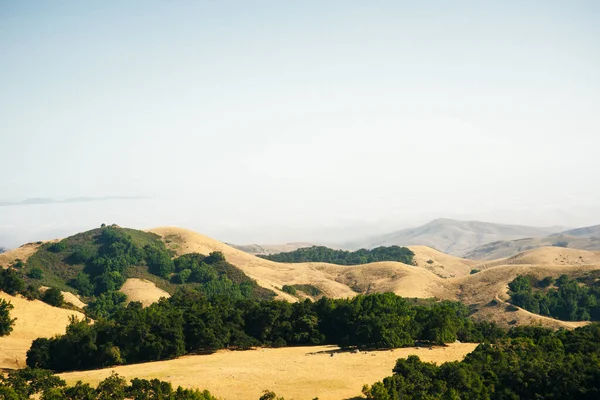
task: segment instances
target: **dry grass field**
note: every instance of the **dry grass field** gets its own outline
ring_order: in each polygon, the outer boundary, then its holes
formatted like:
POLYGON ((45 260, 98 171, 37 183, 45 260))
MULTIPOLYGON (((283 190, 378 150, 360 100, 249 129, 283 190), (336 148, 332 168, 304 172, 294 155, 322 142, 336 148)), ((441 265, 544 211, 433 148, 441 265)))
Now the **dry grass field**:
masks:
POLYGON ((373 383, 390 375, 397 359, 406 357, 413 354, 417 355, 424 361, 439 363, 460 360, 475 348, 477 344, 463 344, 457 343, 445 347, 396 349, 392 351, 373 351, 357 353, 341 352, 334 346, 303 347, 238 351, 222 350, 210 355, 186 356, 173 360, 122 366, 100 370, 65 373, 60 376, 69 383, 74 383, 79 380, 95 384, 107 377, 114 371, 127 378, 136 377, 150 379, 156 378, 169 381, 175 386, 179 385, 192 388, 207 389, 214 395, 225 400, 257 400, 265 389, 274 391, 287 399, 305 400, 317 397, 321 400, 332 400, 349 399, 359 396, 363 385, 373 383))
POLYGON ((163 297, 170 297, 169 293, 157 287, 154 283, 144 279, 132 278, 128 278, 119 291, 123 293, 127 296, 127 302, 136 301, 141 302, 144 307, 156 302, 163 297))
POLYGON ((0 298, 10 301, 15 308, 11 311, 11 318, 17 318, 13 330, 9 336, 0 337, 0 368, 8 368, 12 369, 25 367, 26 352, 30 347, 33 340, 39 337, 51 337, 55 335, 64 333, 70 316, 74 315, 79 318, 83 318, 83 314, 75 311, 58 308, 50 306, 40 301, 31 301, 19 296, 13 296, 0 292, 0 298))

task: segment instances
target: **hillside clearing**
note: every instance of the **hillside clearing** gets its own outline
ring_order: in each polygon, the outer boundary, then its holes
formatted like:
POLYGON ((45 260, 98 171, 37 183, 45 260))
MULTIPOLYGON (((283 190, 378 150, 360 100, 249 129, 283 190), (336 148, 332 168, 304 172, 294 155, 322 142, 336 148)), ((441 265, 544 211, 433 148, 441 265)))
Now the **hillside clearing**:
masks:
POLYGON ((132 278, 128 278, 119 291, 123 293, 127 296, 127 302, 137 301, 142 303, 143 306, 146 307, 164 297, 169 298, 171 294, 157 287, 153 282, 144 279, 132 278))
POLYGON ((298 400, 312 399, 317 396, 322 400, 332 400, 347 399, 359 396, 363 384, 371 384, 390 375, 397 359, 416 354, 424 361, 440 363, 460 360, 478 345, 469 343, 456 343, 446 347, 420 348, 406 348, 384 351, 362 352, 357 354, 349 352, 338 352, 339 348, 335 346, 295 347, 272 349, 261 349, 245 351, 234 351, 222 350, 210 355, 187 356, 172 360, 116 367, 99 370, 66 373, 59 375, 71 385, 79 380, 95 384, 107 377, 114 371, 129 379, 136 377, 150 379, 156 378, 169 381, 175 386, 179 385, 190 388, 207 389, 216 396, 225 400, 255 400, 259 398, 263 390, 269 389, 286 398, 298 400))
POLYGON ((31 301, 19 296, 12 296, 0 291, 0 298, 10 301, 15 307, 11 312, 11 318, 17 318, 13 330, 9 336, 0 337, 0 368, 12 369, 25 367, 26 353, 29 349, 33 340, 39 337, 51 337, 58 334, 63 334, 69 321, 70 316, 74 315, 81 319, 84 317, 82 313, 75 311, 58 308, 50 306, 38 300, 31 301))

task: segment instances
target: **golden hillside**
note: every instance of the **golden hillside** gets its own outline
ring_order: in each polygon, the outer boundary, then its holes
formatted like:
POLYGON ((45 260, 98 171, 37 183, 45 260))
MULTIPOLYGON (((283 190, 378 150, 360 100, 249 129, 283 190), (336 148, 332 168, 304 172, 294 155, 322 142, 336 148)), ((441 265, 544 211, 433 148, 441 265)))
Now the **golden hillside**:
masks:
POLYGON ((71 316, 75 316, 81 319, 85 316, 80 312, 53 307, 46 304, 38 300, 30 301, 20 296, 11 296, 0 291, 0 298, 10 301, 15 308, 11 311, 11 317, 17 319, 10 336, 0 337, 0 368, 8 368, 12 369, 25 367, 26 353, 29 349, 33 340, 39 337, 51 337, 58 334, 63 334, 71 316))
POLYGON ((410 246, 415 255, 415 267, 395 262, 383 262, 354 266, 342 266, 323 263, 301 263, 295 264, 277 263, 250 255, 211 238, 186 229, 171 227, 162 227, 150 230, 160 235, 168 246, 179 254, 198 252, 205 254, 215 251, 221 251, 229 261, 240 268, 262 286, 276 291, 280 298, 295 301, 293 297, 279 290, 285 284, 311 284, 320 288, 329 297, 350 297, 362 293, 390 291, 402 296, 423 298, 434 297, 451 300, 459 300, 476 309, 475 318, 492 320, 504 326, 536 323, 553 328, 578 326, 585 323, 560 321, 532 314, 524 310, 506 311, 508 283, 520 274, 530 274, 540 278, 547 276, 557 277, 564 273, 577 277, 600 267, 600 252, 593 252, 553 247, 545 247, 519 254, 510 258, 482 263, 451 256, 425 246, 410 246), (471 269, 483 269, 478 273, 470 275, 471 269))
MULTIPOLYGON (((539 324, 553 328, 564 327, 571 328, 585 324, 578 322, 565 322, 532 314, 524 310, 507 311, 508 283, 520 274, 531 274, 538 278, 567 274, 576 277, 600 268, 600 252, 550 247, 539 248, 504 259, 482 263, 450 256, 425 246, 413 246, 415 265, 408 265, 396 262, 383 262, 353 266, 344 266, 321 263, 301 263, 297 264, 279 263, 257 257, 190 230, 172 227, 162 227, 150 230, 161 236, 165 243, 179 255, 194 252, 208 254, 213 251, 221 251, 227 259, 264 287, 275 291, 280 299, 295 301, 299 299, 281 291, 282 286, 288 284, 310 284, 316 286, 328 297, 353 297, 359 293, 392 292, 405 297, 435 298, 461 301, 475 310, 474 318, 494 321, 504 326, 523 324, 539 324), (470 275, 471 269, 482 269, 478 273, 470 275)), ((11 314, 18 319, 12 335, 0 339, 0 367, 11 368, 24 366, 25 354, 34 338, 51 336, 63 332, 71 315, 83 317, 81 313, 49 306, 39 301, 30 301, 0 293, 2 297, 11 300, 15 308, 11 314)), ((129 279, 122 289, 130 300, 142 301, 146 305, 168 295, 149 282, 137 279, 129 279)), ((18 258, 25 260, 37 249, 37 244, 24 246, 0 256, 0 262, 7 266, 18 258)))

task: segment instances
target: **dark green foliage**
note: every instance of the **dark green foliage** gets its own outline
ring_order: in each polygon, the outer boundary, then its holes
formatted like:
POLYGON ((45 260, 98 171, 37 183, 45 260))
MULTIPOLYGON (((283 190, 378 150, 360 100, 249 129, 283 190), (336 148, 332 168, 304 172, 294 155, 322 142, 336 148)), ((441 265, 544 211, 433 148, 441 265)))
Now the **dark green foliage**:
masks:
POLYGON ((434 364, 421 362, 417 356, 398 360, 391 376, 363 390, 367 398, 373 400, 407 399, 599 399, 600 390, 600 325, 596 324, 570 331, 561 330, 557 332, 535 327, 513 328, 506 337, 494 345, 481 344, 461 362, 445 363, 438 367, 434 364))
POLYGON ((25 368, 20 370, 11 371, 7 374, 0 377, 0 385, 13 389, 19 396, 19 398, 28 398, 33 395, 38 394, 53 388, 63 387, 65 386, 65 382, 57 376, 53 375, 51 371, 46 370, 25 368))
POLYGON ((169 254, 164 248, 164 246, 161 248, 157 246, 146 245, 144 248, 146 261, 149 269, 149 272, 160 277, 167 278, 170 274, 174 272, 175 268, 174 263, 169 254))
POLYGON ((58 307, 62 306, 64 302, 64 298, 60 290, 59 290, 55 288, 48 288, 44 293, 41 298, 41 300, 48 304, 53 306, 58 307))
POLYGON ((481 271, 477 269, 471 269, 470 274, 475 274, 481 271))
POLYGON ((43 278, 43 270, 38 267, 33 267, 27 274, 27 275, 29 278, 39 280, 43 278))
POLYGON ((0 336, 5 336, 11 333, 12 331, 15 319, 10 318, 10 311, 15 307, 11 303, 4 300, 5 299, 0 299, 0 336))
POLYGON ((441 344, 456 341, 492 341, 504 335, 494 324, 474 323, 468 316, 469 310, 459 303, 447 301, 437 302, 430 300, 412 301, 399 297, 392 293, 361 295, 351 299, 334 299, 323 298, 316 302, 306 301, 295 303, 259 300, 249 297, 207 295, 203 286, 199 291, 187 288, 146 308, 137 303, 122 307, 117 294, 103 294, 96 303, 89 304, 93 312, 102 313, 95 323, 72 320, 65 335, 49 339, 36 339, 27 355, 27 365, 33 368, 46 368, 59 371, 95 368, 118 364, 149 361, 175 357, 186 353, 211 351, 223 348, 246 348, 259 345, 272 346, 334 344, 349 346, 384 348, 397 347, 414 344, 415 340, 424 340, 441 344))
POLYGON ((149 279, 172 294, 176 289, 176 285, 200 284, 202 291, 211 297, 223 295, 239 298, 272 298, 275 293, 259 286, 239 269, 228 263, 222 253, 214 252, 209 255, 189 254, 173 259, 158 235, 145 232, 113 226, 104 227, 75 235, 53 244, 42 245, 28 261, 28 270, 36 272, 29 276, 29 280, 63 290, 75 289, 83 296, 99 296, 104 293, 117 291, 129 277, 149 279))
POLYGON ((66 239, 52 244, 48 246, 48 251, 55 253, 59 253, 65 251, 69 246, 69 245, 66 239))
POLYGON ((296 289, 292 286, 294 285, 283 285, 282 290, 284 292, 292 295, 296 295, 297 293, 296 289))
POLYGON ((0 377, 0 399, 11 400, 17 400, 28 399, 32 396, 41 394, 41 400, 97 400, 101 399, 120 400, 128 399, 139 400, 159 399, 166 400, 218 400, 206 390, 202 391, 195 389, 185 389, 180 387, 173 389, 171 383, 160 381, 156 379, 150 380, 134 378, 129 385, 125 379, 113 372, 110 376, 100 382, 96 388, 78 381, 74 386, 67 386, 64 381, 47 370, 26 368, 22 370, 12 371, 0 377))
POLYGON ((589 287, 582 285, 576 280, 570 278, 566 275, 562 275, 555 283, 556 289, 540 290, 534 291, 533 287, 546 288, 552 285, 553 280, 550 276, 538 281, 530 277, 519 276, 509 284, 511 299, 512 303, 534 313, 571 321, 582 320, 600 320, 600 287, 596 286, 589 287))
POLYGON ((305 262, 323 262, 341 265, 356 265, 382 261, 396 261, 411 265, 413 262, 414 253, 409 249, 405 247, 394 246, 384 247, 378 247, 371 250, 361 249, 353 252, 341 250, 335 250, 322 246, 313 246, 308 248, 301 248, 291 252, 282 253, 270 255, 259 255, 259 257, 278 262, 296 263, 305 262))
POLYGON ((77 276, 68 282, 69 286, 77 290, 81 295, 86 296, 91 296, 94 292, 94 285, 91 281, 89 275, 83 272, 79 272, 77 276))
POLYGON ((295 290, 300 291, 306 294, 314 297, 318 296, 322 294, 322 291, 317 287, 313 285, 309 284, 296 284, 290 286, 295 290))
POLYGON ((127 296, 120 292, 116 291, 104 292, 94 300, 90 302, 86 308, 86 314, 94 319, 105 318, 109 318, 120 309, 125 306, 127 296))
POLYGON ((25 265, 25 263, 20 259, 16 259, 11 266, 16 269, 22 269, 25 265))
POLYGON ((23 292, 26 287, 25 282, 22 275, 14 269, 10 268, 2 269, 0 267, 0 290, 12 295, 23 292))

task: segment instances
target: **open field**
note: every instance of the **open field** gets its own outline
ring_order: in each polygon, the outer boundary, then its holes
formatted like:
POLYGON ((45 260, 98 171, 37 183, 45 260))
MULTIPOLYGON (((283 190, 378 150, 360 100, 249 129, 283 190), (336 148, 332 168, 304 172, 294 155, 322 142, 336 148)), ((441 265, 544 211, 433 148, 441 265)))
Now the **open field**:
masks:
POLYGON ((186 356, 173 360, 124 366, 99 370, 66 373, 59 375, 69 383, 74 383, 79 380, 95 384, 107 377, 113 371, 127 378, 136 377, 150 379, 156 378, 169 381, 175 386, 179 385, 192 388, 207 389, 214 395, 225 400, 257 400, 264 389, 272 390, 287 399, 304 400, 317 397, 321 400, 332 400, 349 399, 359 396, 363 385, 373 383, 390 375, 397 359, 406 357, 413 354, 417 355, 424 361, 440 363, 451 361, 460 360, 475 348, 477 344, 464 344, 456 343, 446 347, 420 348, 407 348, 384 351, 362 352, 357 354, 349 352, 338 352, 339 348, 332 346, 298 347, 236 351, 223 350, 210 355, 186 356))
POLYGON ((154 283, 144 279, 132 278, 128 278, 119 291, 123 293, 127 296, 127 302, 138 301, 145 307, 157 301, 163 297, 169 298, 170 294, 163 290, 157 287, 154 283))
POLYGON ((8 368, 12 369, 25 367, 26 353, 29 349, 33 340, 39 337, 51 337, 58 334, 63 334, 68 323, 70 316, 74 315, 79 318, 83 318, 83 314, 79 312, 53 307, 46 304, 40 301, 30 301, 20 296, 11 296, 0 291, 0 298, 10 301, 15 308, 11 311, 11 317, 17 319, 13 330, 9 336, 0 337, 0 368, 8 368))

